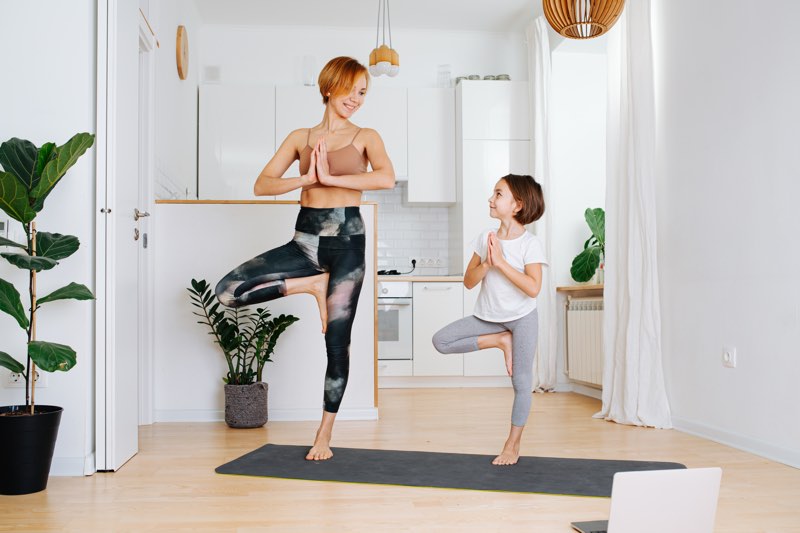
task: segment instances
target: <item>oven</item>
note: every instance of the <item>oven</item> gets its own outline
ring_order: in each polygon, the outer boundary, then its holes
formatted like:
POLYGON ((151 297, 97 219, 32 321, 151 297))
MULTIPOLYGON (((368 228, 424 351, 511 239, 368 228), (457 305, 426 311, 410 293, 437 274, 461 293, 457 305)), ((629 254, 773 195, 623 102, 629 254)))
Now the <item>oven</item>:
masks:
POLYGON ((381 281, 378 285, 377 307, 378 311, 378 360, 412 360, 412 323, 413 319, 412 302, 412 287, 411 282, 393 281, 389 282, 381 281))

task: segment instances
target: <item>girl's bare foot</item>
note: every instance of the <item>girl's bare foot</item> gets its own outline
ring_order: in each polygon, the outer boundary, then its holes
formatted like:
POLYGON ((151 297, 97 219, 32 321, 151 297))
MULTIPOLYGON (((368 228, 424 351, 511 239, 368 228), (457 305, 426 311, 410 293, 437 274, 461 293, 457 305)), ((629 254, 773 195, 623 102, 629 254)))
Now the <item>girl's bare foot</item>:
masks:
POLYGON ((498 346, 503 352, 506 367, 508 375, 512 377, 513 371, 512 346, 512 334, 509 332, 503 332, 498 339, 498 346))
POLYGON ((322 327, 322 333, 326 333, 328 316, 327 309, 327 293, 329 273, 324 273, 314 276, 299 278, 294 278, 286 280, 286 295, 301 293, 311 294, 316 299, 319 311, 322 327))

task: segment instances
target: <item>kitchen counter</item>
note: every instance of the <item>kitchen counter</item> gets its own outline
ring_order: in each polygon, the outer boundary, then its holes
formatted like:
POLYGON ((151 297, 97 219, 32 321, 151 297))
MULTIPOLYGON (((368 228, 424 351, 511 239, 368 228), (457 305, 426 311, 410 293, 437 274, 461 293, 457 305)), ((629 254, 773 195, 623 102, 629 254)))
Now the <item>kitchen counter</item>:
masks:
POLYGON ((377 281, 400 281, 423 282, 463 282, 463 275, 449 275, 445 276, 439 275, 412 275, 381 275, 377 276, 377 281))

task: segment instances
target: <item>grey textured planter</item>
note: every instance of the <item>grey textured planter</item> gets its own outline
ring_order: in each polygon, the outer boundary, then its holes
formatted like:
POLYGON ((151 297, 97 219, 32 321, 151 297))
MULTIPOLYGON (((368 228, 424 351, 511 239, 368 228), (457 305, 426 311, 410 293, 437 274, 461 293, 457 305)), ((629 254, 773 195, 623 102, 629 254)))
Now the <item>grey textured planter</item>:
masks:
POLYGON ((268 384, 264 382, 259 382, 247 385, 225 385, 225 421, 230 428, 255 428, 263 426, 268 421, 268 384))

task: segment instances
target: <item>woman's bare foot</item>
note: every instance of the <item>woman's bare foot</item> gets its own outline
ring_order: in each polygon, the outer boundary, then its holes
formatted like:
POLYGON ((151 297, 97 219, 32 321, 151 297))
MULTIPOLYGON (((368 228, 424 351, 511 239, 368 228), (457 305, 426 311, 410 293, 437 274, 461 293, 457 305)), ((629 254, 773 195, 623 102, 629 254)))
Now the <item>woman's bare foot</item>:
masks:
POLYGON ((336 415, 336 413, 327 412, 323 410, 320 426, 317 431, 314 444, 305 457, 306 460, 312 460, 316 461, 327 460, 333 457, 333 453, 330 447, 330 442, 332 434, 332 430, 336 415))
POLYGON ((512 334, 509 332, 503 332, 498 339, 498 346, 503 352, 506 367, 508 375, 512 377, 513 371, 512 346, 512 334))
POLYGON ((305 457, 306 460, 312 460, 316 461, 327 460, 333 457, 333 453, 329 445, 330 443, 330 435, 321 435, 319 431, 318 432, 314 444, 305 457))
POLYGON ((327 329, 327 293, 329 273, 324 273, 314 276, 299 278, 293 278, 286 280, 286 295, 301 293, 305 293, 310 294, 315 297, 318 306, 322 327, 322 333, 325 333, 327 329))

